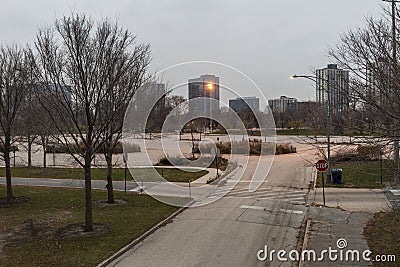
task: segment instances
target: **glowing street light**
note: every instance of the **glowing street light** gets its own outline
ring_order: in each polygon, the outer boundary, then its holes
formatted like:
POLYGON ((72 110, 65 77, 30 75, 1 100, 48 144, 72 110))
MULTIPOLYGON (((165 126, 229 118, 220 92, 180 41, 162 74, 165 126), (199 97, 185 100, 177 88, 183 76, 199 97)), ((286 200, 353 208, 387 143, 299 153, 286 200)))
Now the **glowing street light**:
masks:
POLYGON ((206 86, 208 90, 213 90, 214 88, 214 87, 213 83, 208 83, 206 86))

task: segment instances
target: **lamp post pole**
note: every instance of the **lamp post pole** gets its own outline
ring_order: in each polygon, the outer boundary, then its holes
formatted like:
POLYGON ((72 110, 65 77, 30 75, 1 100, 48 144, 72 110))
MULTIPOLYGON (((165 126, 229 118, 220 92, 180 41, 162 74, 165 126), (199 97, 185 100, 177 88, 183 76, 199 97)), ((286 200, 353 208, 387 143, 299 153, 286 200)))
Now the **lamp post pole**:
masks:
MULTIPOLYGON (((327 175, 330 181, 331 171, 331 141, 330 143, 331 136, 330 131, 331 133, 331 105, 330 88, 329 81, 328 79, 324 79, 322 80, 326 82, 327 88, 326 87, 327 97, 325 115, 326 128, 327 132, 327 153, 328 171, 327 175)), ((291 79, 300 78, 304 78, 310 80, 315 83, 315 87, 317 90, 317 78, 316 76, 306 75, 297 75, 295 74, 290 77, 291 79)))
POLYGON ((213 128, 212 111, 212 99, 213 95, 212 95, 214 88, 214 84, 212 82, 208 82, 206 85, 206 86, 210 93, 209 101, 210 109, 210 133, 212 133, 213 128))
POLYGON ((330 89, 329 80, 327 80, 327 104, 326 110, 327 124, 327 147, 328 167, 327 180, 328 178, 330 183, 331 179, 331 159, 330 161, 331 155, 331 144, 330 140, 331 136, 330 131, 331 133, 331 107, 330 102, 331 104, 330 89))
MULTIPOLYGON (((396 86, 394 78, 394 75, 397 74, 397 52, 396 31, 396 3, 400 1, 392 0, 383 0, 381 1, 387 2, 391 2, 392 20, 392 50, 393 66, 392 75, 393 79, 392 84, 393 87, 396 86)), ((399 174, 400 167, 399 158, 399 141, 397 137, 398 131, 398 129, 396 129, 399 125, 398 123, 395 123, 395 130, 394 148, 394 159, 396 171, 394 177, 394 183, 397 184, 397 182, 399 174)))

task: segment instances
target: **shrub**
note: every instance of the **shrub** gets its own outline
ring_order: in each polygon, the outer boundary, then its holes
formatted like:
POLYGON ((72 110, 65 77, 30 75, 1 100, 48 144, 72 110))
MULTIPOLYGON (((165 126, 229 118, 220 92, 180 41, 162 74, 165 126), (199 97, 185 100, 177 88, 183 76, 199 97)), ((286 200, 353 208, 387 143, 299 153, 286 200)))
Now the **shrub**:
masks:
MULTIPOLYGON (((141 150, 140 145, 133 143, 126 143, 125 145, 124 143, 125 152, 128 153, 141 152, 141 150)), ((122 149, 121 152, 115 152, 114 150, 114 153, 122 153, 122 149)))
POLYGON ((365 146, 359 145, 357 148, 357 153, 360 160, 377 160, 380 158, 381 152, 381 147, 378 145, 363 145, 365 146))
POLYGON ((159 159, 159 163, 156 165, 165 166, 172 166, 172 164, 166 156, 164 156, 159 159))
MULTIPOLYGON (((75 151, 76 153, 81 152, 85 149, 85 145, 81 142, 79 143, 79 147, 75 144, 71 144, 69 145, 69 149, 64 145, 59 143, 55 143, 49 144, 46 147, 46 153, 69 153, 69 151, 75 151)), ((134 143, 124 144, 125 152, 129 153, 140 152, 141 150, 139 145, 134 143)), ((123 153, 123 147, 121 142, 118 142, 115 147, 113 151, 113 154, 119 154, 123 153)), ((107 146, 103 145, 95 152, 98 153, 103 153, 106 151, 106 147, 107 146)))
MULTIPOLYGON (((232 150, 232 146, 231 142, 220 142, 215 145, 220 151, 221 154, 241 154, 260 155, 262 148, 267 151, 272 151, 274 143, 268 142, 263 142, 257 138, 253 140, 249 140, 249 142, 245 141, 237 141, 233 143, 233 152, 232 150)), ((296 147, 289 144, 276 144, 276 154, 281 154, 296 153, 296 147)), ((200 153, 200 151, 206 153, 210 153, 213 146, 211 143, 201 144, 201 149, 196 148, 196 153, 200 153)))
POLYGON ((276 144, 276 149, 275 153, 276 155, 283 154, 297 153, 297 151, 296 147, 295 147, 290 144, 278 144, 277 146, 276 144))
MULTIPOLYGON (((170 157, 171 161, 165 156, 164 156, 159 159, 159 162, 155 165, 158 166, 171 166, 174 164, 173 163, 178 166, 196 167, 209 168, 216 168, 216 163, 215 158, 207 157, 203 157, 199 159, 186 158, 170 157), (188 161, 189 159, 190 163, 188 165, 188 161)), ((222 157, 218 157, 218 168, 222 170, 225 170, 228 165, 228 160, 222 157)))
POLYGON ((349 147, 338 150, 335 154, 331 157, 332 161, 338 162, 355 161, 371 161, 378 160, 380 157, 381 149, 379 145, 359 145, 355 148, 356 147, 349 147))

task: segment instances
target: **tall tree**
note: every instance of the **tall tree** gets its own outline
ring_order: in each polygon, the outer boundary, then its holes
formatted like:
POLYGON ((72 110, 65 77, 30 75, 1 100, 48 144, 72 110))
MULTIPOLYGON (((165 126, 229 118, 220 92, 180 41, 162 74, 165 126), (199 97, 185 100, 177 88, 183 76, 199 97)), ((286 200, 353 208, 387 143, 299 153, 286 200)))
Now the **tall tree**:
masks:
POLYGON ((146 72, 149 62, 149 56, 150 50, 148 45, 137 45, 132 52, 121 59, 120 66, 125 66, 126 70, 121 74, 117 73, 122 71, 119 69, 114 69, 114 72, 110 72, 108 84, 113 93, 106 96, 99 111, 99 118, 100 124, 108 125, 101 134, 101 141, 103 144, 103 152, 107 165, 107 181, 108 203, 115 203, 112 180, 113 158, 114 150, 120 142, 122 135, 122 130, 125 113, 132 98, 136 91, 142 84, 147 79, 146 72), (114 81, 114 75, 122 75, 118 81, 114 81), (109 122, 104 122, 104 120, 108 120, 109 122), (122 61, 127 60, 126 63, 122 61))
POLYGON ((350 30, 341 35, 339 43, 329 51, 329 55, 344 68, 350 70, 352 78, 350 88, 353 94, 359 101, 358 108, 361 109, 360 125, 370 124, 369 130, 373 130, 373 134, 391 140, 394 147, 394 158, 398 166, 398 150, 396 146, 400 137, 400 79, 398 62, 399 62, 399 44, 400 15, 399 11, 395 12, 396 19, 394 20, 395 24, 392 26, 391 11, 385 10, 384 15, 380 19, 366 18, 366 26, 354 30, 350 30), (393 30, 397 37, 393 41, 393 30), (396 55, 395 59, 392 55, 396 55), (396 53, 393 52, 397 49, 396 53))
POLYGON ((28 73, 27 68, 27 51, 17 46, 1 46, 0 49, 0 126, 2 133, 0 136, 1 150, 5 161, 6 177, 7 199, 9 200, 13 199, 13 195, 11 177, 10 154, 14 127, 16 121, 20 115, 19 112, 23 102, 27 88, 28 73))
POLYGON ((127 76, 131 71, 137 60, 135 36, 123 29, 116 23, 105 20, 95 23, 84 14, 73 14, 56 20, 54 27, 40 29, 37 35, 35 45, 36 49, 38 77, 42 84, 37 89, 38 98, 50 117, 57 132, 53 137, 63 144, 69 152, 84 170, 86 211, 85 212, 85 231, 93 231, 92 206, 91 173, 92 160, 95 154, 103 144, 105 139, 116 134, 116 129, 110 127, 116 117, 112 114, 104 114, 104 105, 108 105, 108 100, 114 98, 127 76))

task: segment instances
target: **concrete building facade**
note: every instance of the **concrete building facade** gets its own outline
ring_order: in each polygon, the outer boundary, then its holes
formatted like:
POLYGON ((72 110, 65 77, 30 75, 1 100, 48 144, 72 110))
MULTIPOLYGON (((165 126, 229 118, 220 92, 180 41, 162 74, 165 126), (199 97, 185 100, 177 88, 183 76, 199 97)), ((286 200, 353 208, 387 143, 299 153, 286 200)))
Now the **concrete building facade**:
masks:
POLYGON ((212 75, 208 74, 204 74, 197 78, 189 79, 188 84, 189 108, 189 112, 193 114, 197 114, 203 116, 210 117, 218 113, 220 108, 219 102, 220 98, 219 81, 219 77, 212 75), (201 101, 197 101, 193 102, 189 100, 196 98, 208 98, 201 101), (214 99, 218 101, 210 101, 207 99, 214 99))
POLYGON ((316 69, 316 100, 317 102, 326 106, 328 99, 328 93, 329 91, 330 108, 325 112, 329 112, 333 115, 340 114, 347 111, 349 107, 350 102, 349 89, 349 71, 338 68, 336 64, 328 64, 326 68, 316 69))
POLYGON ((259 111, 259 98, 255 97, 237 97, 239 98, 229 100, 229 107, 235 111, 236 112, 242 112, 255 111, 259 111))
POLYGON ((298 106, 298 103, 296 98, 289 97, 285 96, 281 96, 280 98, 276 99, 268 100, 268 104, 270 108, 273 113, 283 113, 290 110, 297 110, 298 106))

